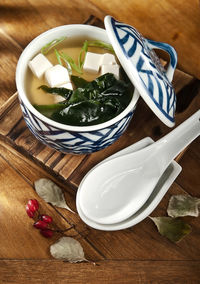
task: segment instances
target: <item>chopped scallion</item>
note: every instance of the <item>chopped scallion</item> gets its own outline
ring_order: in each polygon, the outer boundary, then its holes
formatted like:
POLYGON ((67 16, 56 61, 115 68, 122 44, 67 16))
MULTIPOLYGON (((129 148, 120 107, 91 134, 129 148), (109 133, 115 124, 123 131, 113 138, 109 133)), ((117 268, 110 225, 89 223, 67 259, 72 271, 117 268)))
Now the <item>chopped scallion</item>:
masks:
POLYGON ((53 40, 41 48, 41 53, 45 55, 46 54, 54 47, 56 46, 64 40, 67 38, 65 37, 61 37, 57 39, 55 39, 53 40))
POLYGON ((58 53, 57 49, 54 49, 55 53, 57 59, 59 64, 62 65, 62 63, 59 52, 58 53))
POLYGON ((69 63, 72 69, 73 69, 77 72, 81 74, 82 74, 82 70, 78 67, 80 66, 77 66, 75 62, 72 57, 71 57, 67 54, 63 52, 62 53, 61 51, 60 56, 64 61, 69 63))
POLYGON ((65 59, 62 54, 60 52, 59 53, 57 49, 55 49, 55 53, 59 64, 62 65, 62 59, 66 65, 67 68, 69 73, 72 74, 72 69, 71 65, 67 59, 66 61, 66 57, 65 59))
POLYGON ((88 42, 87 39, 84 43, 79 55, 78 60, 78 65, 80 69, 80 71, 83 67, 83 66, 85 59, 86 54, 88 50, 88 42))
POLYGON ((94 40, 92 41, 88 41, 88 47, 98 47, 106 49, 113 53, 115 53, 113 48, 111 44, 103 42, 104 41, 98 40, 94 40))

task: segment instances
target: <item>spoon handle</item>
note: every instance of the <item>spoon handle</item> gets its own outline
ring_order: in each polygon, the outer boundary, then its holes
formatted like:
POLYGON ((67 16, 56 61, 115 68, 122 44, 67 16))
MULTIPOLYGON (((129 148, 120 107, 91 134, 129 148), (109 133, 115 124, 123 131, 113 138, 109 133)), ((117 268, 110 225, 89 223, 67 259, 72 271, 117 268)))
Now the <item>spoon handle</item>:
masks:
POLYGON ((157 144, 158 142, 158 150, 157 154, 160 160, 160 163, 161 167, 166 168, 166 167, 180 152, 196 138, 200 135, 200 110, 199 110, 168 134, 156 142, 157 144))

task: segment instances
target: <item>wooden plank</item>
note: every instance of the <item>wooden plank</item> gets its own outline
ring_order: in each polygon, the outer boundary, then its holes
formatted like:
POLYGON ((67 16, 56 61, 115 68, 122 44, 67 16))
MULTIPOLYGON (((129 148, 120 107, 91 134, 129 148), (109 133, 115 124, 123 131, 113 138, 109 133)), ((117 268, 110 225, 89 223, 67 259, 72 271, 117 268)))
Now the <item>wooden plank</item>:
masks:
POLYGON ((46 24, 50 27, 54 27, 60 25, 83 23, 86 19, 88 19, 90 15, 96 15, 94 16, 103 18, 104 14, 100 11, 102 10, 96 8, 96 5, 94 5, 88 1, 81 1, 77 0, 71 1, 59 0, 59 2, 51 1, 47 0, 43 0, 43 4, 41 6, 39 0, 29 0, 29 2, 35 9, 46 24), (45 6, 46 8, 48 5, 48 13, 47 13, 46 9, 42 8, 45 6))
POLYGON ((69 160, 73 158, 72 157, 71 155, 64 155, 62 159, 56 164, 58 165, 55 165, 54 170, 57 174, 58 173, 62 170, 64 166, 68 164, 69 160))
POLYGON ((64 156, 65 155, 59 152, 55 151, 53 155, 49 158, 45 164, 46 165, 52 169, 53 169, 60 160, 62 160, 62 159, 64 156))
POLYGON ((59 173, 64 179, 68 179, 73 173, 82 163, 85 159, 86 155, 82 154, 83 155, 70 155, 70 157, 67 164, 66 164, 60 169, 59 173))
POLYGON ((55 154, 55 150, 51 149, 52 148, 46 147, 44 144, 44 146, 39 153, 35 152, 37 153, 33 153, 33 156, 37 158, 36 159, 42 163, 46 163, 46 162, 53 154, 54 152, 55 154))
POLYGON ((8 99, 7 100, 1 107, 0 110, 0 118, 3 118, 1 117, 6 115, 5 112, 6 112, 15 104, 17 104, 17 92, 14 94, 8 99))
POLYGON ((1 54, 0 61, 1 59, 0 70, 0 84, 1 88, 0 93, 0 106, 2 106, 16 90, 15 80, 15 76, 16 66, 19 56, 22 51, 22 48, 9 37, 2 29, 2 24, 1 20, 2 18, 1 3, 0 5, 0 46, 1 54))
POLYGON ((150 284, 152 283, 157 284, 162 283, 175 284, 181 284, 186 283, 195 284, 199 283, 200 272, 200 262, 198 261, 149 261, 134 261, 130 260, 118 261, 115 260, 111 261, 106 261, 100 262, 95 266, 91 263, 80 263, 76 265, 62 262, 56 260, 52 261, 44 260, 45 261, 31 260, 18 261, 16 260, 0 260, 0 279, 1 283, 16 283, 25 284, 29 281, 36 284, 44 283, 44 278, 47 283, 62 284, 69 283, 78 284, 83 283, 92 284, 101 283, 103 282, 107 284, 111 283, 126 284, 134 283, 135 284, 140 283, 150 284))
MULTIPOLYGON (((20 118, 14 126, 14 117, 8 121, 12 121, 12 119, 13 119, 13 127, 11 129, 10 127, 10 132, 8 127, 8 132, 9 130, 8 134, 5 136, 8 137, 14 144, 14 142, 23 132, 27 131, 27 125, 26 125, 22 115, 21 111, 19 107, 19 104, 18 107, 18 113, 20 113, 20 118)), ((2 127, 4 124, 4 122, 2 122, 2 127)))
POLYGON ((15 140, 14 142, 17 146, 24 147, 22 148, 28 152, 38 143, 37 139, 35 139, 35 138, 31 132, 30 132, 28 128, 24 128, 26 129, 20 133, 19 131, 19 135, 15 140))
POLYGON ((198 80, 193 79, 190 83, 186 85, 181 89, 177 95, 177 101, 176 112, 179 113, 184 112, 188 107, 197 95, 199 94, 200 90, 200 81, 198 80))
POLYGON ((72 154, 64 154, 59 152, 55 152, 44 165, 50 168, 56 173, 66 180, 68 179, 68 178, 81 163, 84 160, 85 156, 86 155, 81 155, 75 156, 72 154))
POLYGON ((186 86, 191 83, 194 79, 194 77, 178 69, 176 69, 175 72, 174 76, 175 80, 173 78, 173 86, 175 90, 176 94, 177 94, 186 86))
POLYGON ((48 28, 47 24, 42 20, 40 15, 36 9, 30 5, 29 1, 19 1, 17 0, 9 1, 4 0, 1 6, 1 29, 8 35, 23 48, 35 37, 44 31, 48 28))
POLYGON ((16 93, 12 96, 4 103, 0 109, 0 134, 4 136, 8 135, 10 131, 14 128, 15 125, 19 123, 20 119, 22 118, 22 114, 19 108, 18 98, 17 97, 17 93, 16 93))
POLYGON ((38 166, 33 159, 27 159, 26 156, 15 149, 10 145, 5 142, 1 141, 0 142, 0 155, 9 163, 11 167, 23 177, 29 184, 33 185, 33 184, 36 179, 44 177, 52 179, 55 182, 62 187, 64 186, 65 191, 67 191, 74 198, 75 194, 74 190, 73 190, 65 183, 63 181, 52 175, 42 167, 38 166))
POLYGON ((17 42, 24 48, 31 40, 43 32, 53 27, 61 25, 78 23, 82 23, 92 14, 93 14, 99 17, 102 15, 101 11, 89 2, 87 0, 87 10, 86 7, 86 3, 83 1, 73 0, 75 1, 67 1, 61 0, 57 2, 46 0, 41 1, 37 0, 32 1, 32 0, 27 1, 23 0, 14 0, 10 1, 8 0, 4 0, 1 6, 1 27, 5 33, 11 37, 17 42))
POLYGON ((200 189, 200 177, 199 179, 200 173, 200 158, 198 158, 199 152, 197 151, 199 147, 200 143, 200 138, 196 138, 198 139, 195 141, 198 146, 194 147, 195 144, 191 146, 188 150, 187 156, 182 158, 181 163, 180 163, 182 167, 183 168, 182 173, 177 179, 177 183, 181 186, 191 195, 195 196, 199 196, 199 192, 198 189, 200 189), (195 148, 197 150, 194 152, 195 148))

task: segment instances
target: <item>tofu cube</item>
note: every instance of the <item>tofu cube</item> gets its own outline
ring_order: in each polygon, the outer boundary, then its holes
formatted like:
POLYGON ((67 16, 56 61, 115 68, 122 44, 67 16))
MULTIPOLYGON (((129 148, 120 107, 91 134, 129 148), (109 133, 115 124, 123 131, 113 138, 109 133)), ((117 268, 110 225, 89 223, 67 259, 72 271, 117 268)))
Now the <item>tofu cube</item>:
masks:
POLYGON ((34 57, 31 61, 29 61, 28 65, 31 70, 36 77, 40 79, 44 74, 46 71, 47 70, 53 66, 49 60, 41 53, 40 53, 34 57))
POLYGON ((99 72, 101 59, 102 59, 102 54, 93 53, 89 52, 87 52, 85 58, 84 64, 83 66, 83 70, 87 72, 97 74, 99 72))
POLYGON ((73 87, 71 82, 57 86, 59 88, 64 88, 68 89, 73 90, 73 87))
POLYGON ((47 82, 50 87, 56 87, 63 84, 71 82, 70 81, 70 79, 68 71, 66 68, 59 64, 52 67, 45 72, 45 78, 47 82))
POLYGON ((120 66, 116 64, 113 65, 109 64, 107 65, 102 65, 101 68, 101 75, 103 75, 107 73, 112 73, 114 74, 116 79, 119 79, 119 76, 120 66))
POLYGON ((110 65, 115 64, 117 64, 115 56, 112 54, 107 53, 103 54, 103 55, 101 59, 100 65, 107 65, 112 64, 110 65))
MULTIPOLYGON (((61 102, 65 100, 65 98, 59 95, 54 95, 54 102, 57 103, 61 102)), ((73 86, 72 86, 71 82, 64 84, 56 87, 61 88, 66 88, 72 90, 73 90, 73 86)))

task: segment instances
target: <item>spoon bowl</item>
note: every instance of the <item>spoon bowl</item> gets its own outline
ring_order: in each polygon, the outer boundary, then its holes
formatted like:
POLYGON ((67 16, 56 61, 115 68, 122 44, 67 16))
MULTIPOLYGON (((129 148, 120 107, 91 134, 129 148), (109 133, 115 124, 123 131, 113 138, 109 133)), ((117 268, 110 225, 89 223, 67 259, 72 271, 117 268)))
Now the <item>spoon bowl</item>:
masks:
POLYGON ((80 185, 80 208, 86 217, 95 222, 103 224, 113 224, 118 223, 128 218, 139 210, 147 200, 153 191, 160 178, 170 163, 177 155, 181 151, 200 134, 200 110, 168 134, 156 142, 149 146, 136 152, 111 159, 94 167, 84 178, 80 185))

